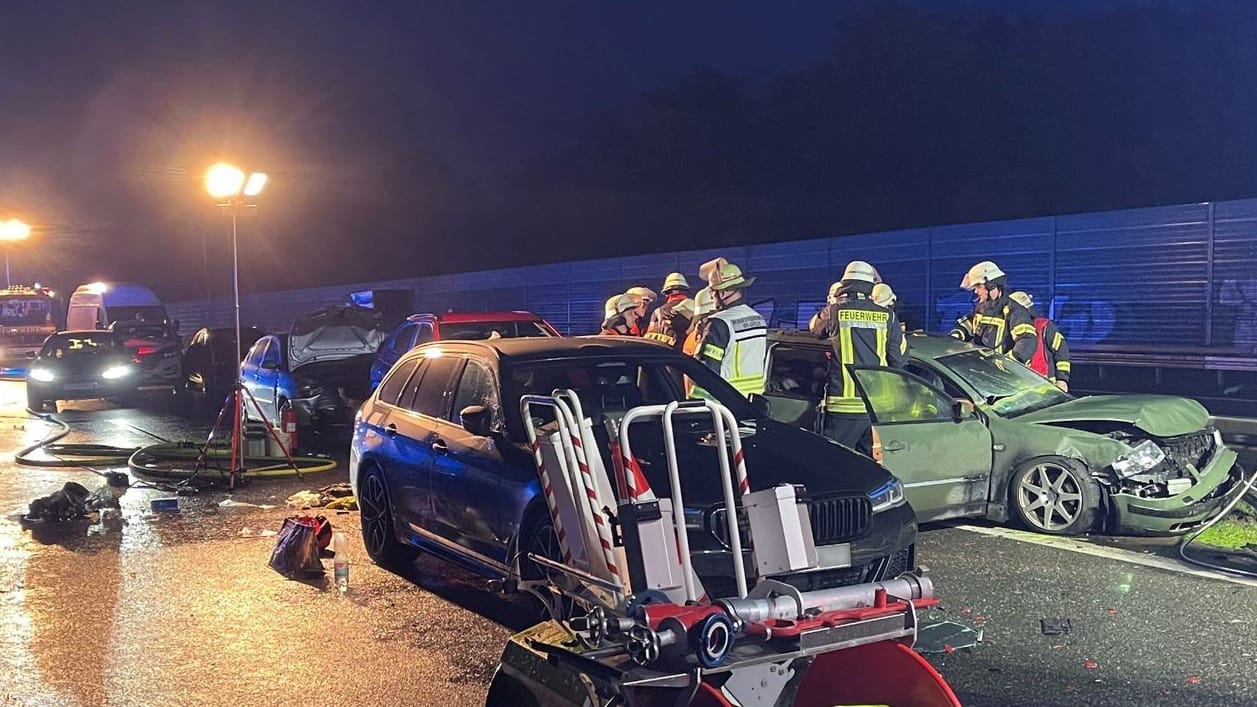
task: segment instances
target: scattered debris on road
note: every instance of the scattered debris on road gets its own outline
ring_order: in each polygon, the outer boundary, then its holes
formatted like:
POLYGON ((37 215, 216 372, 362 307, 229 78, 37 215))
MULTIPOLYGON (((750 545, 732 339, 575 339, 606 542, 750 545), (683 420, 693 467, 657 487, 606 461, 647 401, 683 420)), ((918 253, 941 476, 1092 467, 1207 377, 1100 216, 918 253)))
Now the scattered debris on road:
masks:
POLYGON ((1049 636, 1061 635, 1070 633, 1072 627, 1070 618, 1040 618, 1041 634, 1049 636))
POLYGON ((289 508, 301 510, 325 507, 334 510, 357 510, 356 500, 353 495, 352 489, 348 483, 338 483, 329 485, 313 490, 300 491, 288 497, 286 503, 289 508))
POLYGON ((930 654, 945 653, 950 654, 959 649, 973 649, 982 639, 982 634, 974 629, 952 621, 943 621, 924 626, 919 629, 915 648, 919 653, 930 654))

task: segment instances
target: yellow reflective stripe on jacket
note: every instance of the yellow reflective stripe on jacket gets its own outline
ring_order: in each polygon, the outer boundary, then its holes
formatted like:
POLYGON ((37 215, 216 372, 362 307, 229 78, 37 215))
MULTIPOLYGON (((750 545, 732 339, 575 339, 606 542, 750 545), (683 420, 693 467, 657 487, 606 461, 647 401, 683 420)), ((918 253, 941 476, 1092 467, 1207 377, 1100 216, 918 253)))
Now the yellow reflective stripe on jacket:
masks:
POLYGON ((1058 372, 1065 373, 1071 372, 1071 366, 1070 362, 1066 361, 1057 361, 1056 364, 1056 369, 1058 372))
POLYGON ((669 345, 674 346, 676 342, 676 337, 669 334, 654 332, 645 334, 644 338, 647 339, 661 342, 669 345))
POLYGON ((1013 339, 1024 336, 1036 336, 1036 332, 1032 324, 1018 324, 1013 327, 1012 332, 1013 339))
POLYGON ((753 393, 762 393, 764 389, 763 375, 751 375, 731 378, 727 381, 736 389, 745 395, 753 393))
POLYGON ((865 404, 862 398, 857 397, 853 398, 841 396, 826 396, 824 403, 825 411, 830 412, 844 414, 863 414, 867 412, 865 404))
POLYGON ((714 359, 718 361, 723 359, 725 355, 725 349, 716 346, 711 344, 707 344, 703 346, 702 356, 714 359))
POLYGON ((1051 346, 1052 350, 1059 350, 1064 342, 1064 339, 1061 333, 1059 331, 1055 333, 1051 346))
POLYGON ((845 399, 858 398, 853 377, 846 366, 854 362, 854 351, 851 332, 850 328, 840 328, 841 354, 841 368, 843 388, 841 397, 845 399))
POLYGON ((876 329, 876 347, 880 366, 888 366, 887 356, 888 336, 888 330, 885 328, 876 329))

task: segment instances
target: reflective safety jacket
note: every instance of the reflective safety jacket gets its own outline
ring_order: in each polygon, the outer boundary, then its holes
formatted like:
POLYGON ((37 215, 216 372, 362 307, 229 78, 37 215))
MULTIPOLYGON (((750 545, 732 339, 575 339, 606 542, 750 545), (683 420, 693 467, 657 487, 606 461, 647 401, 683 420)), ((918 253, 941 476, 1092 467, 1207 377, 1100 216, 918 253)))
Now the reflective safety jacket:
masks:
POLYGON ((673 309, 679 304, 690 298, 683 293, 675 293, 669 295, 666 301, 652 313, 650 321, 646 331, 645 338, 662 342, 678 350, 682 349, 687 334, 690 328, 691 319, 673 309))
MULTIPOLYGON (((765 367, 767 347, 767 324, 763 317, 748 305, 740 303, 729 308, 712 313, 703 324, 708 328, 695 355, 702 363, 720 375, 742 394, 763 393, 765 386, 765 367)), ((696 385, 690 394, 697 397, 706 397, 705 391, 696 385)))
POLYGON ((819 338, 829 339, 834 352, 829 366, 824 406, 826 412, 840 414, 867 414, 864 398, 859 395, 854 378, 848 366, 876 366, 902 368, 907 364, 908 344, 895 312, 874 303, 867 292, 860 288, 841 291, 835 303, 827 306, 813 322, 812 331, 819 338))
MULTIPOLYGON (((1043 316, 1034 316, 1033 323, 1037 338, 1037 347, 1028 364, 1031 369, 1055 382, 1060 381, 1068 382, 1071 370, 1070 355, 1067 341, 1054 322, 1043 316)), ((1030 314, 1035 314, 1033 309, 1030 314)))
POLYGON ((1035 328, 1028 310, 1004 294, 999 299, 986 302, 979 306, 974 313, 957 321, 957 326, 949 333, 954 337, 992 349, 1001 354, 1006 354, 1027 365, 1038 347, 1035 328))

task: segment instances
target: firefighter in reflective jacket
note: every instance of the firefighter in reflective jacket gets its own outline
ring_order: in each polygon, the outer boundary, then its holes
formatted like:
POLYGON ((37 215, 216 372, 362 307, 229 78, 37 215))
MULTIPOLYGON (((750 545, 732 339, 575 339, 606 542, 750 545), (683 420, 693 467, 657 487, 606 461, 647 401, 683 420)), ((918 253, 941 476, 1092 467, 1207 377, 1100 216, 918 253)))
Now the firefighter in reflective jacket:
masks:
MULTIPOLYGON (((742 290, 752 284, 755 278, 746 278, 738 266, 725 262, 710 270, 708 282, 717 310, 708 317, 705 323, 707 330, 696 353, 697 358, 705 365, 723 377, 744 395, 763 393, 765 386, 765 371, 767 324, 761 315, 742 301, 742 290)), ((690 393, 696 397, 707 397, 706 392, 696 385, 690 393)))
POLYGON ((639 305, 638 301, 627 294, 620 294, 612 297, 607 300, 604 307, 604 319, 601 326, 600 335, 612 335, 631 336, 636 323, 636 311, 639 305))
POLYGON ((645 333, 646 338, 662 342, 678 350, 682 350, 695 310, 695 301, 689 297, 689 284, 683 274, 674 272, 669 274, 664 281, 662 291, 666 299, 652 314, 645 333))
POLYGON ((1032 369, 1051 380, 1060 390, 1067 393, 1071 369, 1069 349, 1067 341, 1054 322, 1040 314, 1035 307, 1033 297, 1026 292, 1013 292, 1009 298, 1022 305, 1031 316, 1037 339, 1037 348, 1027 365, 1032 369))
POLYGON ((1024 307, 1011 299, 1008 295, 1006 274, 992 261, 983 261, 974 265, 963 278, 960 288, 972 291, 977 298, 976 307, 972 314, 957 321, 956 326, 949 332, 953 337, 992 349, 1000 354, 1006 354, 1025 364, 1031 360, 1037 348, 1037 338, 1030 314, 1024 307))
MULTIPOLYGON (((873 454, 873 430, 864 400, 859 393, 850 366, 874 366, 902 368, 907 364, 907 340, 894 312, 875 303, 872 298, 872 290, 878 278, 876 270, 866 261, 851 261, 845 270, 841 281, 831 286, 828 306, 811 321, 810 328, 816 337, 830 340, 834 352, 829 364, 826 393, 824 399, 824 435, 839 443, 868 455, 873 454)), ((894 391, 865 391, 871 395, 890 394, 894 391)))

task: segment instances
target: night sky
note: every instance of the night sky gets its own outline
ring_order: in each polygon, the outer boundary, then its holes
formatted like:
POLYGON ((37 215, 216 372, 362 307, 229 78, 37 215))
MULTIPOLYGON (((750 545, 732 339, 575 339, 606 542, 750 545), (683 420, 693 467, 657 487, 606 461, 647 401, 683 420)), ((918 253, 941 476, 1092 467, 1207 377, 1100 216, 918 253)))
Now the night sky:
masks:
MULTIPOLYGON (((242 288, 251 291, 590 257, 821 235, 942 222, 1253 195, 1257 145, 1226 120, 1253 105, 1252 17, 1244 3, 1129 2, 968 0, 897 3, 805 0, 778 7, 758 2, 7 2, 0 5, 0 218, 17 215, 36 226, 36 238, 11 250, 15 281, 43 280, 62 288, 97 279, 145 281, 170 300, 226 293, 229 282, 227 226, 200 185, 202 171, 218 158, 273 176, 258 217, 241 223, 242 288), (1203 110, 1148 125, 1149 140, 1123 146, 1102 183, 1125 171, 1157 175, 1137 188, 1072 194, 1041 175, 1062 170, 1034 156, 1006 161, 1007 144, 974 149, 991 153, 963 167, 1001 184, 1022 182, 1035 199, 988 195, 979 179, 965 193, 951 193, 946 168, 963 158, 929 149, 895 153, 939 125, 905 122, 897 134, 859 127, 886 123, 863 107, 902 105, 923 121, 952 100, 994 105, 1006 126, 1020 123, 1019 108, 1036 128, 1002 138, 1046 152, 1094 154, 1095 136, 1083 125, 1055 132, 1040 101, 1000 98, 1027 88, 1016 76, 960 97, 952 90, 925 100, 913 68, 968 61, 989 43, 997 58, 1071 83, 1079 65, 1044 68, 1044 58, 1074 55, 1061 41, 1108 47, 1136 26, 1130 55, 1098 54, 1107 85, 1146 84, 1162 67, 1192 84, 1195 46, 1219 47, 1198 66, 1211 90, 1187 96, 1203 110), (854 137, 869 148, 817 159, 835 170, 849 158, 860 179, 822 170, 786 191, 779 162, 809 100, 822 106, 841 135, 815 132, 787 150, 803 163, 854 137), (1037 54, 1007 44, 1009 26, 1044 43, 1037 54), (870 56, 869 73, 853 81, 847 67, 870 56), (874 206, 858 214, 850 206, 856 195, 874 206), (1201 133, 1226 134, 1224 143, 1202 142, 1201 133), (902 170, 919 168, 926 177, 903 181, 902 170), (879 154, 899 155, 883 174, 879 154), (1229 157, 1222 169, 1201 151, 1229 157), (678 156, 672 140, 696 151, 678 156), (887 58, 872 56, 903 41, 887 58)), ((1125 104, 1136 117, 1145 97, 1167 93, 1153 81, 1125 104)))

